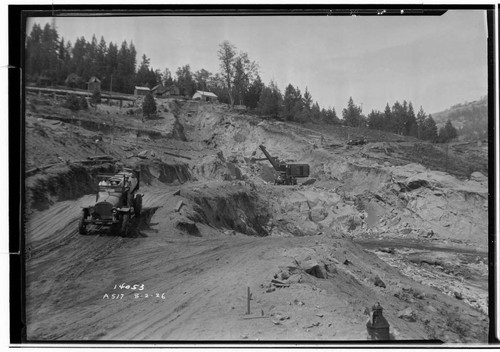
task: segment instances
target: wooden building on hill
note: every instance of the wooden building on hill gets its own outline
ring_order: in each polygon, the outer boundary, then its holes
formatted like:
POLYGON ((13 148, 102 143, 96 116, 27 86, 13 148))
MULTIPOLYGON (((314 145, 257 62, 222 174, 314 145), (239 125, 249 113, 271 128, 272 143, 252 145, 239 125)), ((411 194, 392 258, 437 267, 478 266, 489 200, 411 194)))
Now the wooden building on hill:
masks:
POLYGON ((157 96, 164 96, 169 94, 169 90, 162 84, 159 84, 152 88, 151 89, 151 93, 157 96))
POLYGON ((88 87, 88 91, 93 93, 94 92, 98 91, 99 93, 101 90, 101 80, 94 76, 92 76, 87 83, 88 87))
POLYGON ((192 99, 195 100, 199 100, 209 102, 216 102, 218 99, 217 95, 211 92, 199 91, 199 90, 193 95, 192 99))
POLYGON ((53 82, 51 78, 47 76, 42 74, 37 79, 37 85, 40 87, 46 87, 51 86, 53 82))
POLYGON ((180 94, 180 90, 178 86, 174 84, 169 87, 167 87, 162 84, 159 84, 149 90, 155 95, 158 96, 179 96, 180 94))
POLYGON ((137 96, 144 96, 151 92, 151 89, 148 87, 146 87, 136 86, 134 91, 134 95, 137 96))
POLYGON ((82 78, 75 73, 72 73, 68 75, 65 81, 65 85, 69 88, 83 88, 84 86, 84 82, 82 78))
POLYGON ((169 92, 169 94, 175 96, 179 96, 180 94, 180 88, 175 84, 172 85, 168 88, 169 92))

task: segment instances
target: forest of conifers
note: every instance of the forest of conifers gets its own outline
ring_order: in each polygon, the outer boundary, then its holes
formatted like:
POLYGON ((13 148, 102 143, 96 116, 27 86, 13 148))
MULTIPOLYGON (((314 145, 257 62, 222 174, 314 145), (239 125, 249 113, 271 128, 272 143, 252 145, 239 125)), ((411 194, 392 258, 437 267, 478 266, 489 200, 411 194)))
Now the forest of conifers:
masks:
POLYGON ((168 67, 162 70, 151 67, 149 58, 143 53, 140 64, 137 64, 137 52, 133 43, 125 40, 119 45, 112 42, 107 43, 103 37, 98 41, 95 35, 88 41, 83 37, 77 38, 74 44, 60 37, 55 27, 47 23, 43 28, 38 24, 34 24, 30 34, 26 37, 25 64, 26 80, 27 84, 59 86, 85 89, 87 81, 94 76, 100 80, 102 89, 118 93, 132 94, 135 86, 145 86, 151 88, 159 84, 168 87, 175 85, 182 96, 191 97, 197 90, 210 91, 216 94, 220 102, 235 105, 245 105, 249 110, 268 118, 303 123, 316 123, 320 122, 376 129, 436 142, 445 142, 457 137, 457 131, 449 120, 439 131, 432 116, 425 113, 421 106, 416 114, 412 102, 394 102, 391 107, 387 102, 383 112, 372 110, 368 115, 364 115, 360 106, 356 105, 351 97, 339 118, 334 107, 322 108, 313 99, 307 87, 303 91, 298 87, 288 84, 283 93, 272 80, 267 86, 260 78, 258 64, 251 60, 248 54, 237 50, 235 46, 226 40, 220 44, 217 53, 220 64, 220 72, 212 73, 202 68, 193 73, 189 64, 177 68, 174 75, 168 67))

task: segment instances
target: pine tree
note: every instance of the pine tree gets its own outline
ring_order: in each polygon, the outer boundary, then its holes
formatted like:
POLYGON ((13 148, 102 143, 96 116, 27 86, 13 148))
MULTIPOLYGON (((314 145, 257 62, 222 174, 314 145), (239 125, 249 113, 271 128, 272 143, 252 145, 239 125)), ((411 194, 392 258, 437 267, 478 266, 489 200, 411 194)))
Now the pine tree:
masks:
POLYGON ((97 46, 96 51, 96 70, 95 74, 101 81, 102 82, 104 78, 108 79, 107 76, 108 71, 106 59, 107 51, 107 45, 105 41, 103 36, 102 35, 100 41, 97 46))
POLYGON ((205 91, 209 91, 208 84, 209 80, 210 82, 211 76, 212 74, 208 71, 204 69, 195 72, 193 76, 194 76, 195 85, 197 90, 205 91))
POLYGON ((246 55, 241 55, 237 56, 234 62, 233 90, 233 94, 235 99, 239 105, 243 105, 244 96, 248 88, 249 83, 250 79, 246 71, 246 67, 249 63, 248 55, 244 54, 246 55))
POLYGON ((41 71, 40 68, 41 50, 42 52, 41 44, 41 40, 42 30, 39 24, 35 23, 30 34, 26 40, 26 73, 28 79, 34 81, 39 76, 41 71))
MULTIPOLYGON (((163 84, 165 87, 169 87, 173 84, 173 80, 171 72, 168 68, 165 68, 165 70, 162 74, 163 84)), ((210 76, 209 79, 207 80, 210 80, 210 76)))
POLYGON ((87 46, 85 38, 81 37, 76 39, 73 49, 73 64, 74 70, 72 70, 72 73, 76 73, 79 76, 84 78, 85 73, 87 64, 85 58, 87 54, 86 47, 87 46))
MULTIPOLYGON (((119 51, 117 45, 111 43, 107 46, 103 36, 98 43, 95 34, 88 43, 83 36, 76 39, 74 47, 68 40, 67 44, 63 37, 60 41, 54 24, 46 24, 43 29, 35 23, 30 34, 26 39, 26 76, 29 81, 35 81, 41 77, 46 77, 60 84, 64 83, 70 74, 74 74, 86 81, 92 76, 97 76, 102 82, 102 86, 115 91, 126 93, 132 93, 134 88, 136 69, 136 51, 133 43, 128 44, 124 41, 119 51)), ((147 81, 154 85, 157 79, 155 71, 151 69, 146 72, 147 81)))
POLYGON ((41 42, 40 63, 40 67, 41 73, 46 74, 51 80, 56 81, 57 79, 57 62, 58 56, 57 52, 59 47, 58 34, 55 27, 51 27, 47 22, 41 34, 41 42))
POLYGON ((287 121, 293 121, 295 117, 296 91, 292 84, 290 84, 286 87, 283 100, 283 109, 282 114, 283 118, 287 121))
POLYGON ((373 110, 369 113, 367 118, 367 122, 368 128, 373 129, 383 130, 384 116, 385 115, 378 111, 373 110))
POLYGON ((314 121, 315 119, 315 122, 319 122, 320 118, 321 118, 321 114, 320 107, 317 101, 312 105, 311 110, 311 116, 314 121))
POLYGON ((305 92, 303 98, 303 104, 304 108, 308 111, 310 111, 312 107, 312 97, 306 86, 305 92))
POLYGON ((95 37, 95 33, 92 37, 91 41, 88 45, 87 50, 87 56, 88 60, 87 63, 88 70, 87 75, 83 77, 87 81, 93 76, 97 76, 98 74, 98 64, 97 59, 98 45, 96 35, 95 37))
POLYGON ((294 105, 293 120, 298 121, 301 119, 301 116, 304 109, 303 97, 301 92, 298 86, 296 87, 295 88, 295 95, 293 99, 295 103, 294 105))
POLYGON ((131 42, 129 46, 125 40, 121 46, 118 52, 117 57, 117 62, 116 79, 113 75, 113 90, 125 93, 133 93, 134 90, 136 69, 136 53, 135 46, 131 42))
POLYGON ((401 135, 403 134, 405 127, 406 114, 404 105, 403 105, 397 101, 393 104, 393 105, 391 113, 391 127, 390 131, 401 135))
POLYGON ((425 119, 424 124, 423 135, 423 139, 433 142, 437 140, 438 134, 437 127, 435 122, 431 115, 429 113, 429 116, 425 119))
POLYGON ((143 109, 143 115, 147 118, 156 113, 157 110, 156 103, 152 94, 148 93, 145 97, 143 104, 142 111, 143 109))
POLYGON ((412 103, 410 102, 408 106, 408 110, 407 110, 405 126, 406 128, 406 135, 408 136, 417 137, 418 131, 416 118, 413 107, 412 103))
POLYGON ((457 131, 449 119, 448 119, 445 125, 439 129, 439 138, 438 138, 440 142, 445 143, 457 137, 457 131))
POLYGON ((248 91, 245 97, 245 105, 251 109, 253 109, 257 108, 259 99, 261 94, 264 87, 264 84, 263 84, 259 75, 258 74, 256 78, 249 87, 248 91))
POLYGON ((417 126, 417 138, 421 139, 425 139, 424 137, 425 121, 427 116, 426 115, 422 107, 421 105, 418 113, 417 114, 416 120, 417 126))
POLYGON ((286 88, 285 93, 283 100, 283 108, 281 114, 285 120, 290 121, 304 122, 308 120, 308 116, 304 106, 304 99, 299 88, 297 87, 294 88, 290 83, 286 88))
MULTIPOLYGON (((163 77, 160 69, 157 69, 155 70, 154 71, 155 85, 162 84, 163 80, 163 77)), ((152 68, 151 70, 153 70, 152 68)))
POLYGON ((384 110, 383 121, 382 126, 382 130, 387 131, 391 131, 392 129, 392 112, 388 102, 387 104, 386 102, 386 106, 384 110))
POLYGON ((92 104, 94 104, 94 106, 101 103, 101 94, 99 90, 95 90, 92 94, 91 99, 92 104))
POLYGON ((58 84, 63 84, 65 80, 69 73, 68 61, 69 53, 65 50, 67 50, 67 48, 63 37, 60 42, 59 41, 57 56, 58 54, 57 63, 57 80, 58 84))
POLYGON ((80 108, 80 101, 78 97, 74 94, 70 94, 66 96, 66 100, 64 106, 69 109, 73 111, 78 111, 80 108))
POLYGON ((356 106, 353 101, 352 97, 349 98, 349 99, 347 108, 344 108, 342 114, 344 122, 347 126, 359 127, 359 126, 363 125, 363 118, 361 114, 362 111, 360 107, 356 106))
POLYGON ((127 58, 127 73, 128 73, 127 77, 126 88, 125 92, 127 92, 132 93, 134 90, 134 86, 136 70, 136 60, 137 52, 133 43, 132 41, 129 46, 129 48, 127 58))
POLYGON ((190 65, 186 65, 182 67, 179 67, 176 72, 177 78, 177 84, 180 90, 181 95, 187 96, 191 97, 195 92, 195 88, 196 84, 193 78, 193 75, 191 71, 190 65))
MULTIPOLYGON (((212 75, 208 83, 211 92, 212 92, 219 97, 218 98, 219 102, 227 104, 230 104, 230 100, 228 92, 225 83, 224 79, 219 73, 215 73, 217 74, 212 75)), ((257 98, 257 103, 260 97, 260 92, 257 98)))
POLYGON ((79 105, 80 109, 85 110, 89 109, 88 108, 88 105, 87 100, 85 96, 81 96, 80 98, 79 105))
POLYGON ((327 111, 328 122, 336 124, 340 124, 340 120, 337 115, 334 107, 330 108, 327 111))
POLYGON ((218 58, 220 62, 220 73, 223 78, 224 83, 231 106, 234 106, 236 99, 240 105, 244 103, 244 97, 248 90, 250 85, 258 75, 258 66, 255 62, 250 60, 247 53, 244 52, 236 53, 236 47, 227 40, 219 45, 218 58))
POLYGON ((305 123, 310 122, 313 117, 312 112, 313 102, 311 94, 308 91, 307 86, 303 97, 299 89, 297 86, 295 89, 295 97, 293 98, 294 102, 293 113, 293 120, 301 123, 305 123))
POLYGON ((280 115, 282 102, 282 96, 278 88, 275 83, 271 80, 269 87, 263 87, 259 101, 258 106, 258 110, 261 115, 266 115, 276 119, 280 115))
POLYGON ((221 74, 224 79, 229 97, 231 106, 234 106, 233 89, 234 67, 234 63, 236 56, 236 47, 227 40, 219 45, 218 57, 220 61, 221 74))
POLYGON ((109 77, 109 85, 106 78, 106 87, 110 90, 116 90, 116 74, 118 66, 118 48, 116 44, 110 42, 108 47, 107 52, 105 63, 106 67, 106 77, 109 77), (113 78, 114 82, 110 82, 112 81, 111 77, 114 76, 113 78), (113 87, 110 86, 113 85, 113 87))
POLYGON ((156 76, 153 71, 153 73, 151 73, 150 66, 150 59, 144 54, 143 53, 141 64, 140 62, 139 68, 136 74, 135 81, 135 85, 140 86, 145 86, 151 88, 155 86, 156 84, 156 76))
POLYGON ((457 131, 457 130, 452 124, 450 120, 448 119, 445 125, 445 129, 447 132, 448 138, 449 136, 450 140, 456 138, 458 134, 457 131))

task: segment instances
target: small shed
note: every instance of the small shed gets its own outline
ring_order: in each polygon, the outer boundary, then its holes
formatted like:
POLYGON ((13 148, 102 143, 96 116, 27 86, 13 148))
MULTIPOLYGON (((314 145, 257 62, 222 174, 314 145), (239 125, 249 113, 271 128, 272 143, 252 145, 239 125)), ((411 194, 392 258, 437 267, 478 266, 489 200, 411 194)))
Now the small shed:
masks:
POLYGON ((84 82, 82 78, 75 73, 72 73, 68 75, 65 81, 66 86, 70 88, 82 88, 84 82))
POLYGON ((158 96, 168 95, 169 91, 163 84, 159 84, 152 88, 151 89, 151 93, 152 93, 158 96))
POLYGON ((168 88, 169 92, 170 95, 174 95, 176 96, 180 95, 180 89, 177 85, 173 84, 175 85, 172 85, 168 88))
POLYGON ((101 80, 94 76, 92 76, 87 83, 89 92, 96 92, 96 91, 100 92, 101 90, 101 80))
POLYGON ((135 86, 134 95, 136 96, 140 96, 138 95, 144 96, 151 92, 151 89, 149 87, 145 87, 135 86))
POLYGON ((37 85, 41 87, 46 87, 52 85, 52 80, 51 78, 43 74, 39 76, 37 80, 37 85))
POLYGON ((200 100, 208 102, 216 102, 218 98, 214 93, 210 92, 200 91, 199 90, 193 95, 192 99, 195 100, 200 100))

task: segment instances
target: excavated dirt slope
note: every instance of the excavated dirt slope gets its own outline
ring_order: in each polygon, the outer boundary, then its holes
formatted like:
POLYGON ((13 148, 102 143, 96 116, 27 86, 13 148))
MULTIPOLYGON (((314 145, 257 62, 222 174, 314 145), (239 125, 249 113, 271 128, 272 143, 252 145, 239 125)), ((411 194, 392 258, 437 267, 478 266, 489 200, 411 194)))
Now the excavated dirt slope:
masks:
POLYGON ((30 341, 250 341, 369 340, 366 327, 368 309, 379 301, 390 324, 391 340, 438 340, 448 343, 485 343, 488 339, 488 189, 482 156, 470 179, 451 166, 463 155, 449 155, 451 173, 433 169, 434 161, 426 163, 422 153, 414 157, 407 151, 418 144, 421 151, 434 146, 379 132, 370 136, 370 143, 362 146, 345 146, 346 137, 361 132, 334 125, 319 129, 270 121, 231 111, 224 105, 169 99, 159 100, 160 119, 142 121, 132 107, 101 105, 94 111, 73 113, 61 106, 61 101, 29 95, 26 123, 26 211, 25 235, 27 336, 30 341), (122 237, 105 228, 91 228, 87 236, 78 235, 77 225, 82 207, 95 201, 95 174, 116 171, 125 165, 141 169, 141 191, 144 195, 143 217, 135 222, 130 237, 122 237), (272 155, 291 162, 311 164, 311 175, 296 186, 274 186, 274 171, 258 147, 263 143, 272 155), (247 289, 253 294, 248 315, 247 289))

